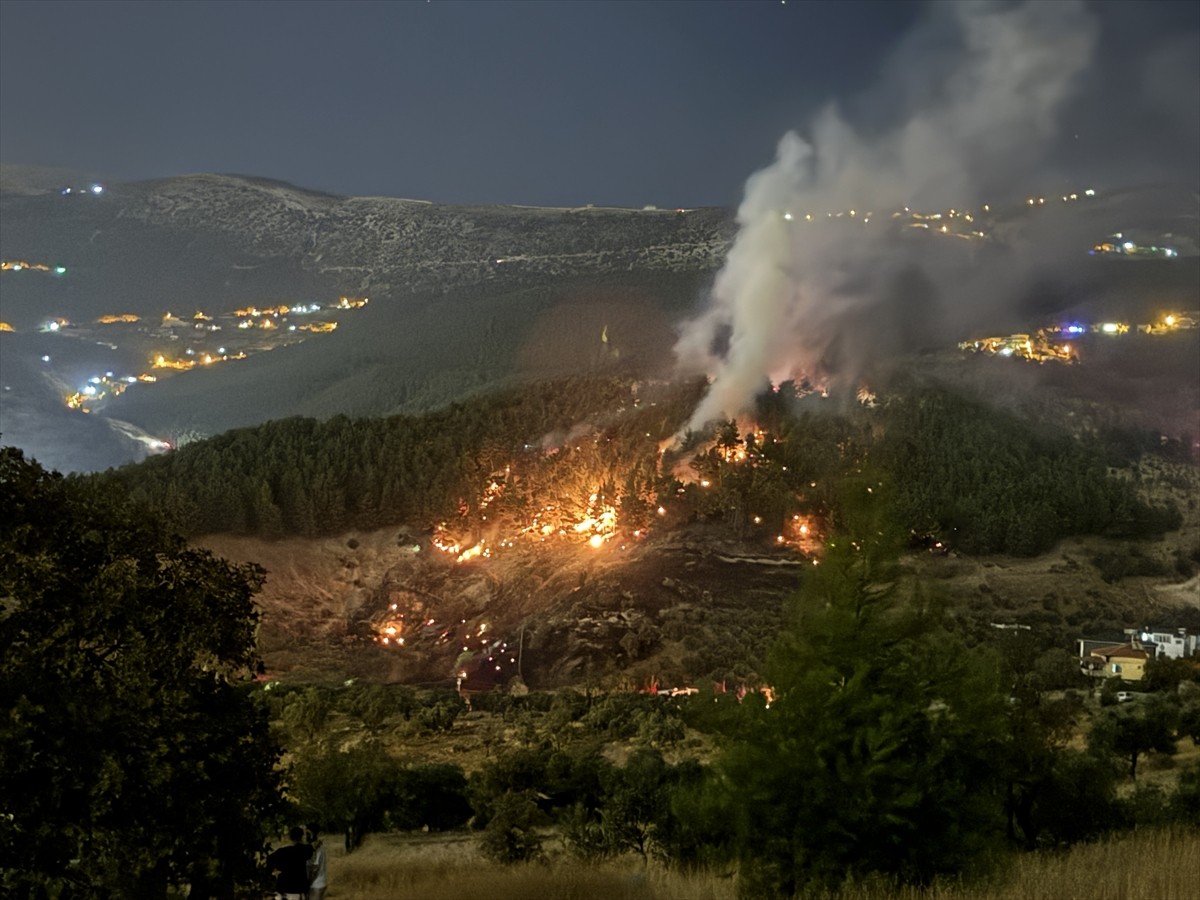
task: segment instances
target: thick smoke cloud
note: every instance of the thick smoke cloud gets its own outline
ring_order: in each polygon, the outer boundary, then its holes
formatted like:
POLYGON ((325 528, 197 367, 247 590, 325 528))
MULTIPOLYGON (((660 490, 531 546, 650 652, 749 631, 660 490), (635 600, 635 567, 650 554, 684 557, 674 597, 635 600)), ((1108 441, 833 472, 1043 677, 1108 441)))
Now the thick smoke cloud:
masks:
POLYGON ((888 216, 906 207, 929 210, 976 208, 991 196, 1022 191, 1044 165, 1065 106, 1091 60, 1097 36, 1097 24, 1080 1, 937 4, 885 64, 880 88, 853 103, 854 120, 871 124, 857 129, 837 106, 830 106, 812 123, 806 138, 790 132, 780 140, 774 163, 750 177, 737 216, 739 232, 713 288, 710 309, 684 326, 675 351, 682 371, 709 373, 713 384, 690 422, 693 428, 744 411, 768 380, 803 379, 847 390, 898 343, 947 317, 947 303, 973 287, 976 298, 996 295, 978 260, 965 272, 958 253, 952 260, 935 250, 914 255, 912 242, 897 241, 888 216), (845 219, 829 221, 827 212, 846 211, 845 219))

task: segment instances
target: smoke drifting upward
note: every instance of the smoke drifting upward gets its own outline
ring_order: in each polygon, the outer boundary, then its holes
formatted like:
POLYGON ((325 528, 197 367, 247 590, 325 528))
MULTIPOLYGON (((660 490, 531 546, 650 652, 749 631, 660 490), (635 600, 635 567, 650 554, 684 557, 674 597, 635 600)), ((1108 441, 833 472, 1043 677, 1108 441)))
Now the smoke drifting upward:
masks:
POLYGON ((710 309, 684 326, 675 349, 680 370, 711 375, 711 388, 692 417, 691 428, 744 411, 767 382, 804 378, 849 390, 909 332, 917 332, 937 317, 940 296, 958 305, 971 288, 973 297, 996 295, 978 264, 967 270, 944 257, 917 255, 888 228, 891 213, 909 206, 923 209, 976 208, 993 193, 1021 191, 1046 162, 1064 105, 1091 60, 1097 36, 1096 23, 1081 2, 932 4, 926 17, 885 64, 880 88, 855 104, 856 118, 871 122, 870 130, 856 130, 835 106, 828 107, 811 125, 808 140, 790 131, 780 140, 774 163, 750 177, 737 216, 739 232, 713 287, 710 309), (845 218, 828 220, 829 213, 844 212, 845 218))

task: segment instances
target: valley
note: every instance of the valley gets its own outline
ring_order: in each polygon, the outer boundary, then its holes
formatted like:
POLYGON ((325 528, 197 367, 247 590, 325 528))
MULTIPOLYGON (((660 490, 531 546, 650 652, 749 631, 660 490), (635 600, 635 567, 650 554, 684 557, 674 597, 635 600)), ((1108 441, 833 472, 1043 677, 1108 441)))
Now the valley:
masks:
MULTIPOLYGON (((735 224, 724 209, 458 207, 389 198, 340 198, 262 179, 202 175, 148 182, 104 184, 99 194, 83 187, 68 196, 49 173, 41 183, 10 166, 0 183, 5 229, 1 236, 3 432, 58 469, 92 470, 140 458, 165 446, 288 415, 377 415, 419 411, 526 380, 583 372, 622 372, 659 377, 670 375, 677 323, 700 304, 731 243, 735 224), (54 395, 74 411, 92 410, 92 423, 53 413, 44 406, 54 395), (342 297, 373 300, 347 318, 342 297), (234 310, 271 312, 237 317, 234 310), (245 380, 258 389, 237 391, 245 380)), ((896 250, 950 271, 1010 254, 1038 275, 1013 286, 1027 308, 1021 315, 950 297, 936 319, 911 325, 910 349, 980 345, 1042 359, 1068 359, 1063 340, 1082 345, 1073 333, 1052 334, 1027 351, 1036 330, 1113 322, 1158 335, 1169 317, 1192 322, 1197 235, 1184 198, 1164 190, 1126 191, 1076 187, 1059 198, 1042 196, 944 211, 782 210, 779 214, 799 242, 810 233, 840 244, 888 235, 896 250), (1169 247, 1174 255, 1141 256, 1123 247, 1088 258, 1086 249, 1115 232, 1169 247)))

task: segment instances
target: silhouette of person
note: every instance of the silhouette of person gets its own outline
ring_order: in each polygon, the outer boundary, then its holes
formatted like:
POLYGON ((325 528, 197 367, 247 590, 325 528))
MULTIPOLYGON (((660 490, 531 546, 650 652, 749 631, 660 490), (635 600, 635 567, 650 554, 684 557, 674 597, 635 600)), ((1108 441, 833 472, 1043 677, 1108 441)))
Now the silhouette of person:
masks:
POLYGON ((290 845, 278 849, 269 855, 267 862, 268 869, 277 875, 275 891, 286 900, 305 900, 309 885, 307 866, 308 861, 313 854, 313 847, 303 842, 304 830, 296 825, 289 830, 290 845))

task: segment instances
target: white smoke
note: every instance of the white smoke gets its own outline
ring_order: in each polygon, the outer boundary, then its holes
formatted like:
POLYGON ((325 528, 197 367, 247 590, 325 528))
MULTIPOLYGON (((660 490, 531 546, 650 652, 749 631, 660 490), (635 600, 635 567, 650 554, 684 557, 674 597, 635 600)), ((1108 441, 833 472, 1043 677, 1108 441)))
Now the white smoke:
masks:
POLYGON ((684 326, 675 350, 681 370, 712 376, 710 390, 692 417, 691 428, 744 411, 767 382, 803 378, 851 385, 875 354, 885 350, 895 331, 918 326, 950 279, 969 277, 925 260, 917 270, 909 253, 885 236, 888 215, 907 206, 926 209, 969 208, 986 200, 988 191, 1017 191, 1043 162, 1066 101, 1092 58, 1098 28, 1081 1, 935 4, 890 60, 881 87, 858 103, 859 117, 877 123, 869 136, 856 130, 836 106, 829 106, 812 124, 808 140, 790 131, 780 140, 774 163, 750 177, 737 216, 739 232, 713 288, 710 309, 684 326), (827 213, 843 211, 858 231, 828 226, 827 213))

